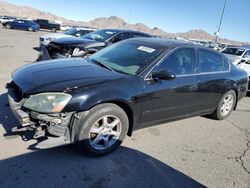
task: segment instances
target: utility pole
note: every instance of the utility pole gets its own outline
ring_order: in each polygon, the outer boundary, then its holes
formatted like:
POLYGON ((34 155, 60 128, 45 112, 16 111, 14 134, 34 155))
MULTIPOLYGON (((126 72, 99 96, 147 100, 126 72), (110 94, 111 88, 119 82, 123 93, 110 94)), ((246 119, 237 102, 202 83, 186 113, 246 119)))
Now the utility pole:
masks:
POLYGON ((215 37, 216 35, 215 42, 216 44, 218 42, 219 34, 221 27, 221 26, 223 19, 225 10, 227 3, 228 0, 225 0, 224 5, 221 16, 218 28, 217 32, 215 32, 215 37))
POLYGON ((131 21, 131 7, 129 10, 129 17, 128 22, 130 25, 131 21))

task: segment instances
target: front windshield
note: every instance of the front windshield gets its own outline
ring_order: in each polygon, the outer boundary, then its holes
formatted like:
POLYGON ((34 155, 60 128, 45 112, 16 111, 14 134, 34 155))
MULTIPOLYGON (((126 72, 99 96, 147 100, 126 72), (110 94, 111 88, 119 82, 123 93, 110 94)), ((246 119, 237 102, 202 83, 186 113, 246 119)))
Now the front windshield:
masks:
POLYGON ((238 56, 241 56, 244 52, 245 50, 244 49, 236 48, 226 48, 226 49, 222 51, 222 53, 227 54, 238 56))
POLYGON ((92 40, 99 41, 103 42, 115 35, 117 32, 118 31, 110 30, 100 30, 84 35, 83 38, 92 40))
POLYGON ((69 29, 68 31, 64 32, 64 34, 69 35, 75 35, 75 34, 77 31, 77 29, 73 28, 69 29))
POLYGON ((158 57, 160 56, 164 50, 164 49, 153 47, 150 45, 142 42, 136 41, 132 41, 126 40, 110 46, 100 51, 89 57, 89 60, 94 62, 98 62, 111 69, 118 72, 125 74, 133 75, 137 75, 139 73, 143 70, 158 57))

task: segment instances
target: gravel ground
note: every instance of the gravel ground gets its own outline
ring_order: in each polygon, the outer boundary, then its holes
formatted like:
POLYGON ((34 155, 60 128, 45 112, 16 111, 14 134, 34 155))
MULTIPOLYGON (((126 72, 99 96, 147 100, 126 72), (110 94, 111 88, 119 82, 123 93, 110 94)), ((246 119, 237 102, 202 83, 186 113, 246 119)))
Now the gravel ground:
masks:
POLYGON ((16 121, 7 105, 6 91, 3 86, 10 81, 11 72, 21 65, 32 63, 37 57, 38 53, 33 48, 38 46, 39 36, 46 32, 31 32, 0 29, 0 151, 0 187, 95 187, 218 187, 250 187, 250 97, 247 97, 239 103, 237 110, 225 121, 217 121, 201 117, 191 118, 140 130, 135 132, 132 137, 127 137, 121 148, 111 154, 103 157, 93 158, 87 157, 76 151, 74 145, 46 150, 35 150, 33 146, 36 142, 29 134, 11 135, 5 135, 8 130, 17 125, 16 121))

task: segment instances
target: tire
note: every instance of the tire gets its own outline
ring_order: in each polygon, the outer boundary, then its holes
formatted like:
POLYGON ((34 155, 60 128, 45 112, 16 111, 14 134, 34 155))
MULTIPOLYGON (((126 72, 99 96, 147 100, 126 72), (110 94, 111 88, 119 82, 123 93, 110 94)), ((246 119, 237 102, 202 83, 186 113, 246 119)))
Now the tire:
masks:
POLYGON ((118 106, 114 104, 108 103, 104 103, 106 104, 101 104, 91 109, 87 117, 83 118, 81 120, 77 144, 78 149, 86 154, 97 156, 105 155, 113 151, 120 146, 127 134, 129 125, 129 121, 127 116, 125 112, 118 106))
POLYGON ((5 27, 7 28, 5 29, 11 29, 11 27, 8 23, 5 27))
POLYGON ((32 27, 30 27, 29 26, 28 31, 33 32, 34 31, 32 27))
POLYGON ((52 28, 51 30, 52 32, 56 32, 57 31, 56 28, 52 28))
POLYGON ((231 90, 224 94, 216 109, 213 114, 210 115, 215 119, 219 120, 223 120, 227 118, 232 112, 236 104, 237 99, 236 96, 236 92, 232 90, 231 90))

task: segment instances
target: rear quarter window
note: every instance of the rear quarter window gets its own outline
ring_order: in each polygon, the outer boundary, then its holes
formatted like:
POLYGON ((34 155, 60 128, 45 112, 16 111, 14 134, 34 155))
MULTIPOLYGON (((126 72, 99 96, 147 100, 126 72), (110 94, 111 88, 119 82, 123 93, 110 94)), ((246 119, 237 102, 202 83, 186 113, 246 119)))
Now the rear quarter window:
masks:
POLYGON ((213 52, 213 51, 202 49, 198 49, 199 59, 199 67, 200 73, 205 73, 220 72, 229 70, 229 64, 227 60, 221 54, 213 52))

